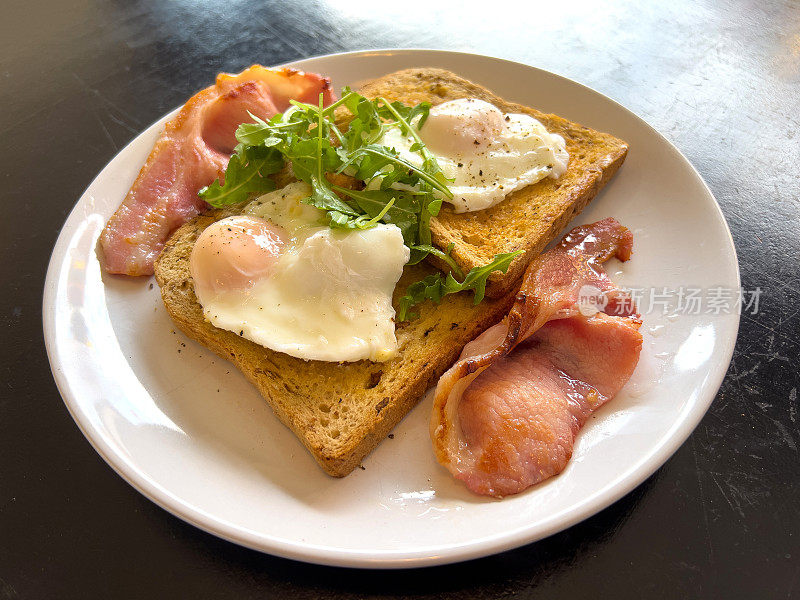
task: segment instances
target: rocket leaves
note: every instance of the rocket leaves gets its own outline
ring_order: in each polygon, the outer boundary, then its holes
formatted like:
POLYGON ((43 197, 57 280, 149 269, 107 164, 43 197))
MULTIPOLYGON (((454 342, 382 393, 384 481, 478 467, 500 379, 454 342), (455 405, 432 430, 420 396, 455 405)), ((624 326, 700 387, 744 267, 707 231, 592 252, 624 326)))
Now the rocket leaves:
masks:
POLYGON ((483 300, 488 277, 492 272, 499 270, 505 273, 514 258, 523 251, 519 250, 515 252, 496 255, 489 264, 471 269, 461 283, 450 272, 446 276, 440 273, 432 274, 419 281, 412 284, 407 288, 406 293, 399 301, 398 312, 398 320, 403 321, 414 318, 418 315, 409 312, 412 307, 429 300, 438 304, 446 295, 472 289, 474 293, 474 304, 478 304, 483 300))
POLYGON ((284 160, 280 153, 271 148, 260 146, 245 146, 239 145, 236 151, 231 157, 225 175, 225 183, 221 184, 216 181, 200 190, 199 195, 212 206, 219 207, 245 201, 252 195, 268 192, 275 188, 274 181, 267 176, 275 173, 283 167, 284 160))

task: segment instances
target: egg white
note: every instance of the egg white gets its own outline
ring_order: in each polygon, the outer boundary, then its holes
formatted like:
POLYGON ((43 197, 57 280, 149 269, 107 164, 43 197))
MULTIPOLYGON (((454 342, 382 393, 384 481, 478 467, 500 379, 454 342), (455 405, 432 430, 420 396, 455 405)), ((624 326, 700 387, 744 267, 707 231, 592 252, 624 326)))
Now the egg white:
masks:
POLYGON ((205 316, 213 325, 236 333, 262 346, 303 359, 342 362, 367 359, 378 362, 388 360, 397 354, 392 294, 410 254, 396 225, 380 224, 367 230, 339 231, 319 225, 322 212, 298 201, 310 194, 309 185, 298 183, 262 196, 246 207, 245 214, 268 219, 285 231, 290 243, 279 257, 269 277, 255 281, 245 289, 196 290, 205 316))
MULTIPOLYGON (((461 99, 447 102, 432 108, 427 120, 419 130, 420 139, 435 156, 445 176, 453 180, 448 186, 453 195, 451 200, 436 192, 444 200, 451 203, 457 213, 483 210, 500 202, 509 194, 547 177, 558 178, 566 171, 569 158, 564 139, 559 135, 549 133, 539 121, 528 115, 511 113, 505 114, 489 103, 475 99, 461 99)), ((417 166, 423 165, 420 153, 409 150, 416 140, 403 134, 399 127, 390 127, 377 143, 394 149, 406 160, 417 166)), ((377 187, 381 182, 373 180, 368 187, 377 187)))

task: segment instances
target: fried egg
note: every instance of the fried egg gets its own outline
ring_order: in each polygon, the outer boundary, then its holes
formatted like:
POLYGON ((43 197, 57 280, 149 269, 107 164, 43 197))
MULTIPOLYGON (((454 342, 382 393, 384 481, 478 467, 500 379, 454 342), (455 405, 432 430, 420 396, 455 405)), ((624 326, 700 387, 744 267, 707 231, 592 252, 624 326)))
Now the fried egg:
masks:
MULTIPOLYGON (((459 99, 446 102, 432 108, 427 119, 419 131, 420 139, 436 157, 445 176, 453 180, 448 186, 453 195, 451 201, 440 195, 443 200, 451 203, 457 213, 481 210, 494 206, 509 194, 547 177, 558 178, 566 171, 569 158, 564 139, 556 134, 549 133, 539 121, 528 115, 502 112, 490 103, 476 99, 459 99)), ((406 160, 417 166, 422 166, 422 159, 418 152, 410 151, 415 140, 403 134, 399 127, 391 127, 377 143, 395 149, 406 160)), ((368 187, 377 187, 381 182, 373 180, 368 187)))
POLYGON ((323 212, 299 201, 312 193, 306 183, 295 183, 260 197, 247 206, 242 215, 221 219, 205 229, 195 243, 189 262, 196 295, 206 318, 215 326, 235 333, 262 346, 303 359, 329 361, 388 360, 397 354, 392 294, 410 254, 396 225, 379 224, 367 230, 339 231, 321 225, 323 212))

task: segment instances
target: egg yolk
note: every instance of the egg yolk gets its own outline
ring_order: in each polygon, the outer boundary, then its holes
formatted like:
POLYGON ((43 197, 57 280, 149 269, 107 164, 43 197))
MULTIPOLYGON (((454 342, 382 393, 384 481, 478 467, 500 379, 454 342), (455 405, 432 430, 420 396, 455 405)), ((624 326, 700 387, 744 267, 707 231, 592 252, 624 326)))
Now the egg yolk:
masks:
POLYGON ((250 216, 233 216, 218 221, 206 228, 199 237, 195 244, 190 257, 190 268, 198 298, 205 294, 234 289, 243 289, 251 287, 254 282, 269 277, 274 270, 276 263, 284 248, 286 241, 284 231, 267 220, 250 216))
POLYGON ((431 109, 428 117, 420 131, 420 138, 433 153, 447 156, 475 154, 484 149, 487 144, 500 135, 504 128, 503 115, 500 110, 488 103, 477 99, 459 99, 442 104, 431 109))

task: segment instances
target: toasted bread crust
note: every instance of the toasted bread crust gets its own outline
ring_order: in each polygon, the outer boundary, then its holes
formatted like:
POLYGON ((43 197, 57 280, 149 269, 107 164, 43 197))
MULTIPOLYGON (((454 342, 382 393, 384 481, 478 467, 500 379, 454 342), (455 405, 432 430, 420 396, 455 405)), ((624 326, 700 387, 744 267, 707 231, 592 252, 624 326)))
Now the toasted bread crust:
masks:
POLYGON ((452 256, 464 271, 487 264, 497 254, 523 249, 524 253, 517 257, 505 275, 497 271, 490 276, 486 292, 491 297, 502 297, 513 287, 529 263, 597 194, 624 162, 628 148, 626 143, 609 134, 596 131, 551 114, 546 114, 532 108, 503 100, 485 88, 445 70, 433 68, 413 68, 387 75, 362 86, 361 93, 370 98, 381 97, 410 104, 426 101, 434 105, 460 98, 476 98, 489 102, 504 112, 528 114, 540 121, 549 131, 564 136, 570 157, 567 171, 558 179, 548 178, 511 194, 501 202, 486 210, 456 214, 446 203, 437 218, 431 220, 432 240, 437 247, 444 249, 453 244, 452 256))

